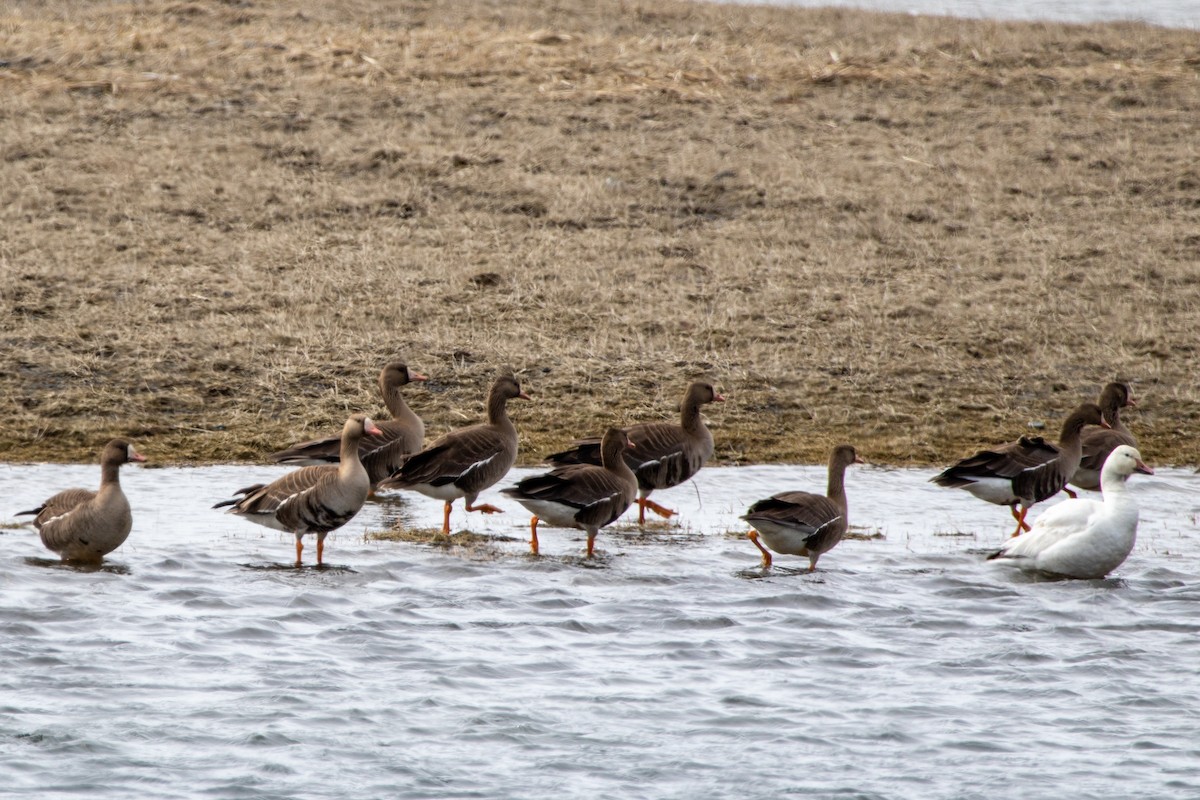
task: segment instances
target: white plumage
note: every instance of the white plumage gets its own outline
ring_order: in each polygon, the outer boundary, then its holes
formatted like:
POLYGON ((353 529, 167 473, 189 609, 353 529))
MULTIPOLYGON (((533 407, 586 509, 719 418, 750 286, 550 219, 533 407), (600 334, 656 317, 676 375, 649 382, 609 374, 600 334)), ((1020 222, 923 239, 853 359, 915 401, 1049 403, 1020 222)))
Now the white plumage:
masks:
POLYGON ((1086 499, 1070 499, 1050 508, 1035 521, 1031 530, 1006 542, 991 558, 1011 563, 1025 570, 1083 579, 1103 577, 1122 563, 1134 547, 1139 512, 1135 499, 1127 488, 1127 479, 1134 471, 1152 475, 1154 471, 1143 463, 1139 451, 1124 444, 1113 450, 1105 462, 1101 474, 1102 501, 1086 499))

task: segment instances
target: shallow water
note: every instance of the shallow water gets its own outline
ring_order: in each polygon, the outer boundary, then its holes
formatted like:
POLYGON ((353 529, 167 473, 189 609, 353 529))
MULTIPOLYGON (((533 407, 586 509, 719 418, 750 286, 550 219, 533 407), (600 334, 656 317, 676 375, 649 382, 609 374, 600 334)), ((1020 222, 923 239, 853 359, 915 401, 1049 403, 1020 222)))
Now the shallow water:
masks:
MULTIPOLYGON (((1121 0, 1006 0, 999 2, 992 0, 770 0, 771 4, 813 7, 835 6, 886 12, 1007 20, 1034 20, 1073 23, 1135 21, 1164 27, 1183 28, 1200 28, 1200 0, 1142 0, 1132 3, 1121 0)), ((759 0, 735 0, 739 2, 759 2, 759 0)))
MULTIPOLYGON (((1200 476, 1169 468, 1131 480, 1143 508, 1138 546, 1111 578, 1099 581, 1035 581, 982 559, 1010 530, 1008 511, 926 483, 932 471, 853 468, 846 480, 856 532, 883 538, 844 541, 809 576, 803 559, 781 555, 765 577, 736 517, 752 500, 789 488, 823 489, 822 468, 708 468, 692 483, 654 496, 681 511, 677 525, 601 532, 595 562, 582 561, 583 533, 542 528, 540 559, 526 556, 527 514, 495 492, 484 498, 508 512, 487 518, 454 510, 454 528, 495 536, 487 545, 453 548, 366 539, 398 519, 417 526, 440 526, 440 504, 413 494, 371 505, 327 542, 328 569, 291 569, 291 538, 207 508, 237 488, 281 473, 277 468, 125 469, 122 478, 136 515, 131 538, 96 572, 57 567, 30 529, 2 531, 0 545, 0 786, 6 796, 284 798, 779 798, 1200 797, 1199 552, 1200 476)), ((97 482, 96 466, 0 466, 4 519, 64 487, 97 482)))

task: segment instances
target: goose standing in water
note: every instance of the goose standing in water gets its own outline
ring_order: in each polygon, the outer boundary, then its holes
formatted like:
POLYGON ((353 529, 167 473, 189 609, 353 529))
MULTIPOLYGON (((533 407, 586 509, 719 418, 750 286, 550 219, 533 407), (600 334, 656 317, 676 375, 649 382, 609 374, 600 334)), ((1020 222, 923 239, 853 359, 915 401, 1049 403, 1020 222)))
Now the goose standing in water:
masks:
MULTIPOLYGON (((359 456, 367 472, 372 488, 396 470, 407 456, 417 452, 422 448, 424 436, 424 422, 409 408, 400 389, 411 382, 422 382, 428 380, 427 376, 412 370, 404 362, 396 361, 386 365, 379 375, 379 387, 385 403, 394 418, 375 423, 379 434, 365 434, 359 442, 359 456)), ((335 464, 339 462, 341 450, 341 436, 332 436, 301 443, 270 455, 271 459, 279 463, 299 465, 314 465, 335 464)))
POLYGON ((429 447, 410 457, 389 477, 379 484, 380 489, 410 489, 444 502, 443 534, 449 535, 451 506, 455 499, 464 498, 467 512, 498 513, 501 509, 489 504, 474 505, 479 494, 503 478, 515 462, 518 449, 517 432, 507 413, 507 402, 511 399, 531 399, 521 389, 519 382, 513 376, 502 376, 493 383, 487 399, 487 422, 450 432, 437 439, 429 447))
POLYGON ((1029 508, 1063 490, 1078 467, 1082 456, 1081 431, 1085 425, 1106 425, 1097 404, 1085 403, 1076 408, 1063 423, 1057 448, 1038 437, 1021 437, 1019 441, 981 452, 962 460, 933 478, 931 482, 943 487, 964 489, 973 495, 994 504, 1009 506, 1017 525, 1013 537, 1030 528, 1024 519, 1029 508))
POLYGON ((1122 563, 1134 547, 1139 514, 1137 504, 1127 488, 1127 479, 1135 472, 1152 475, 1154 471, 1143 462, 1137 449, 1121 444, 1108 456, 1101 471, 1102 501, 1081 498, 1066 500, 1050 508, 1035 521, 1030 531, 1009 540, 989 558, 1017 566, 1024 570, 1082 579, 1102 578, 1122 563))
POLYGON ((56 494, 34 509, 17 513, 20 515, 35 515, 34 524, 39 532, 42 543, 66 562, 99 563, 105 555, 116 549, 126 540, 132 525, 131 508, 119 482, 119 466, 132 462, 145 462, 145 458, 125 439, 112 439, 101 452, 101 483, 98 491, 83 489, 68 489, 56 494))
POLYGON ((809 557, 809 572, 814 571, 819 557, 841 541, 848 529, 848 507, 844 484, 845 470, 851 464, 863 462, 852 445, 844 444, 834 448, 828 461, 828 479, 826 496, 800 491, 784 492, 754 503, 741 518, 754 528, 747 536, 762 553, 763 569, 772 566, 771 552, 759 541, 761 537, 770 549, 778 553, 809 557))
MULTIPOLYGON (((625 458, 638 480, 639 525, 644 525, 646 508, 667 519, 676 513, 648 499, 653 490, 669 488, 684 482, 696 474, 711 456, 714 448, 712 437, 699 410, 704 404, 726 401, 709 382, 696 381, 687 388, 682 401, 680 423, 658 422, 639 423, 625 428, 628 438, 636 444, 636 449, 625 453, 625 458)), ((599 465, 601 461, 601 440, 597 438, 579 439, 571 449, 548 456, 546 461, 556 466, 575 464, 599 465)))
POLYGON ((637 448, 621 428, 610 428, 604 435, 601 442, 602 466, 575 464, 559 467, 547 473, 522 479, 516 486, 502 490, 502 494, 514 498, 534 515, 531 520, 531 552, 536 555, 539 550, 537 531, 539 521, 558 527, 568 527, 583 530, 587 533, 587 558, 593 557, 595 538, 599 530, 619 518, 635 499, 638 490, 637 479, 623 457, 628 448, 637 448))
POLYGON ((366 415, 354 414, 345 422, 341 438, 340 464, 336 465, 308 466, 287 474, 269 484, 257 484, 234 492, 242 497, 216 503, 213 508, 231 507, 229 512, 261 525, 295 534, 296 566, 302 566, 303 536, 311 533, 317 535, 317 566, 323 565, 324 541, 328 533, 344 525, 360 511, 370 490, 370 482, 359 456, 359 444, 364 435, 381 435, 378 428, 366 415))

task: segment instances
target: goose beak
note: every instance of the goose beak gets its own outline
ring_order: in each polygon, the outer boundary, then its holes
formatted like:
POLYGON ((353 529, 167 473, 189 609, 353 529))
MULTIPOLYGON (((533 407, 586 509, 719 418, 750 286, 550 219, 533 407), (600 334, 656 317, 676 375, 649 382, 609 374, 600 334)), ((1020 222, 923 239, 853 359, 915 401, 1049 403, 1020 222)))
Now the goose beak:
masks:
POLYGON ((382 435, 382 431, 372 422, 368 421, 364 428, 365 433, 372 435, 382 435))
POLYGON ((1111 429, 1112 427, 1106 419, 1102 418, 1100 423, 1100 427, 1107 429, 1111 429))
POLYGON ((1134 471, 1144 474, 1153 475, 1154 473, 1153 469, 1140 460, 1136 460, 1134 471))
POLYGON ((136 451, 131 449, 129 453, 129 459, 134 462, 142 463, 147 461, 146 457, 136 451))
POLYGON ((719 393, 714 392, 714 402, 725 402, 726 400, 725 396, 719 393))
POLYGON ((522 391, 516 396, 520 399, 529 400, 532 398, 528 395, 523 391, 522 391))
POLYGON ((421 373, 409 370, 409 380, 412 381, 420 381, 418 382, 428 381, 428 376, 421 373))

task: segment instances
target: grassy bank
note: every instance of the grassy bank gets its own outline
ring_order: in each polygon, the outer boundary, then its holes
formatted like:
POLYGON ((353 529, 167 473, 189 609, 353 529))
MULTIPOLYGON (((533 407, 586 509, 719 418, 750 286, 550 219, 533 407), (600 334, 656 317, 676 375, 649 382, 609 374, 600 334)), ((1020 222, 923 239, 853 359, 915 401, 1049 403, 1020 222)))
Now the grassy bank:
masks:
POLYGON ((0 460, 91 460, 109 435, 130 435, 154 462, 243 461, 338 426, 352 410, 383 412, 374 381, 382 363, 399 356, 433 380, 406 393, 432 435, 479 418, 490 376, 510 366, 536 401, 513 408, 526 464, 574 437, 620 422, 670 416, 687 381, 713 378, 730 401, 710 409, 719 461, 822 461, 833 442, 851 440, 871 461, 938 464, 1044 423, 1052 433, 1068 410, 1113 378, 1130 382, 1141 406, 1127 417, 1152 463, 1200 463, 1197 355, 1200 308, 1200 51, 1196 34, 1134 25, 1073 26, 906 17, 843 11, 580 0, 493 2, 168 2, 100 3, 8 3, 0 20, 0 181, 7 189, 0 211, 0 338, 0 460))

